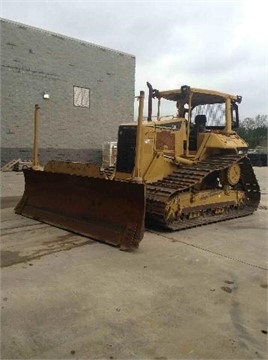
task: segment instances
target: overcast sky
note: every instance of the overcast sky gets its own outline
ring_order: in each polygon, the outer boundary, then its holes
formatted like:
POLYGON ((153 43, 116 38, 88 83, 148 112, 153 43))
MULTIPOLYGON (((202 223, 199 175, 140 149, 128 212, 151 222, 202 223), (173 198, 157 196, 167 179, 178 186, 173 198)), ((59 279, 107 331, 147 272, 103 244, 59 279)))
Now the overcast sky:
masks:
POLYGON ((242 1, 197 0, 179 1, 92 1, 88 0, 64 1, 24 1, 2 0, 1 17, 54 32, 132 54, 136 57, 136 94, 141 90, 147 90, 146 81, 151 82, 154 88, 161 90, 177 88, 185 84, 195 87, 212 89, 243 96, 240 112, 242 118, 268 114, 267 53, 268 41, 266 0, 242 1))

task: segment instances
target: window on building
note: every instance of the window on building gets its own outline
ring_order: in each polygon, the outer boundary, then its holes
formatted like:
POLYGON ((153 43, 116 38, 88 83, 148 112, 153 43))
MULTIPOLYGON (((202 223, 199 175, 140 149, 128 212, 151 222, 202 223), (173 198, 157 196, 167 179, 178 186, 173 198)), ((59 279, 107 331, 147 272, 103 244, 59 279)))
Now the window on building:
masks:
POLYGON ((73 89, 74 102, 74 106, 81 107, 89 108, 90 106, 90 89, 76 86, 74 86, 73 89))

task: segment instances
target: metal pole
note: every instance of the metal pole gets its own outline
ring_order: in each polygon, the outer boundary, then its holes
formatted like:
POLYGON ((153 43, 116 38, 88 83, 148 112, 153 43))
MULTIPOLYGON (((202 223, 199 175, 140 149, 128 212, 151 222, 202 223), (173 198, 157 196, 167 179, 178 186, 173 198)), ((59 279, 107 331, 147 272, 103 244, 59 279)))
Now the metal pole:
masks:
POLYGON ((232 134, 232 122, 231 113, 232 109, 231 100, 230 98, 226 98, 226 105, 225 103, 226 111, 226 121, 225 132, 230 134, 231 132, 232 134))
POLYGON ((144 100, 144 91, 140 91, 140 96, 138 97, 139 101, 138 118, 137 130, 136 141, 136 156, 135 160, 134 179, 138 182, 142 182, 141 171, 140 164, 141 160, 142 142, 141 136, 142 138, 142 124, 143 120, 144 100))
POLYGON ((147 81, 147 85, 149 89, 148 102, 148 114, 147 121, 152 121, 152 106, 153 90, 152 85, 148 82, 147 81))
POLYGON ((37 168, 39 167, 38 150, 38 142, 39 124, 39 110, 40 108, 38 104, 35 105, 34 118, 34 140, 33 159, 33 168, 37 168))
POLYGON ((191 128, 190 130, 191 120, 191 115, 192 99, 193 93, 190 93, 188 100, 189 105, 188 112, 188 116, 187 129, 186 146, 186 156, 189 156, 189 144, 190 132, 191 128))
POLYGON ((157 116, 157 120, 160 120, 160 105, 161 99, 159 96, 158 101, 158 105, 157 116))

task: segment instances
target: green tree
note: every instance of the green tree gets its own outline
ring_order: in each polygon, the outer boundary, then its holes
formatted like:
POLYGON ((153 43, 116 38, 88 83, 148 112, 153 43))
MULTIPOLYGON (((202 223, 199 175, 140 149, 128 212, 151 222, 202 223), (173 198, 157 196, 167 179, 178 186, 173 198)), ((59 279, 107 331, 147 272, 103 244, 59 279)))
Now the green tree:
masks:
POLYGON ((266 115, 258 115, 254 118, 245 118, 242 122, 241 120, 240 127, 237 129, 237 133, 249 144, 249 148, 255 148, 266 142, 267 144, 268 122, 268 116, 266 115))

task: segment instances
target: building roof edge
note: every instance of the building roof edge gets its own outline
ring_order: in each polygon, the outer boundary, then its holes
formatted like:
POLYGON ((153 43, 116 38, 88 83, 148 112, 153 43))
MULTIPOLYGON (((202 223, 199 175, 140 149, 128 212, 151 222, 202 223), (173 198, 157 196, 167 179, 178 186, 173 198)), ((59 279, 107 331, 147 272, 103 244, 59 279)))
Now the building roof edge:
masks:
POLYGON ((88 41, 82 40, 60 33, 58 33, 48 30, 29 25, 12 20, 3 18, 0 17, 0 22, 10 23, 19 27, 23 27, 27 28, 41 32, 57 37, 61 37, 70 40, 86 45, 92 46, 101 49, 106 50, 122 55, 128 56, 135 59, 135 55, 124 52, 100 45, 92 43, 88 41))

